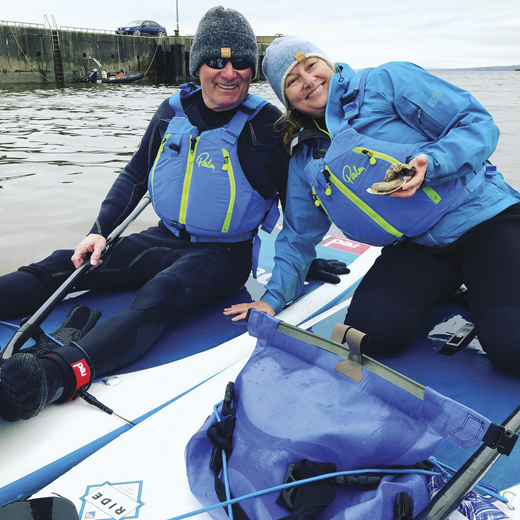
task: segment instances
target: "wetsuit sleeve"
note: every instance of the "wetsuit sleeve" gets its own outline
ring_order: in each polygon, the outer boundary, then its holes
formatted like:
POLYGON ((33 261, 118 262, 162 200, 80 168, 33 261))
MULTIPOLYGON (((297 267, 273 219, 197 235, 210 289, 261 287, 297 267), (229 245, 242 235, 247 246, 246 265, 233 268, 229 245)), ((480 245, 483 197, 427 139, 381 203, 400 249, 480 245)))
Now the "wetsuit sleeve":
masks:
POLYGON ((291 301, 300 294, 310 265, 316 254, 315 248, 330 228, 330 222, 324 212, 314 204, 311 191, 308 183, 303 177, 303 167, 301 159, 296 156, 290 160, 286 204, 283 228, 277 237, 275 245, 275 265, 271 278, 266 286, 266 291, 262 298, 264 302, 268 303, 277 313, 281 311, 286 303, 291 301))
POLYGON ((283 146, 281 131, 274 125, 282 113, 274 105, 269 104, 264 106, 244 128, 240 136, 238 151, 239 160, 245 175, 252 187, 266 200, 278 192, 283 208, 285 204, 289 157, 283 146))
POLYGON ((468 175, 474 171, 478 171, 495 150, 499 136, 499 131, 488 111, 468 92, 410 63, 398 63, 392 65, 390 71, 395 99, 394 102, 397 113, 406 123, 431 141, 424 151, 428 157, 428 167, 424 185, 434 185, 468 175))
POLYGON ((130 161, 116 179, 103 202, 98 216, 95 223, 90 232, 102 235, 106 238, 132 211, 147 191, 148 185, 148 175, 159 148, 163 133, 169 121, 173 115, 173 111, 166 99, 160 106, 152 118, 136 152, 130 161))

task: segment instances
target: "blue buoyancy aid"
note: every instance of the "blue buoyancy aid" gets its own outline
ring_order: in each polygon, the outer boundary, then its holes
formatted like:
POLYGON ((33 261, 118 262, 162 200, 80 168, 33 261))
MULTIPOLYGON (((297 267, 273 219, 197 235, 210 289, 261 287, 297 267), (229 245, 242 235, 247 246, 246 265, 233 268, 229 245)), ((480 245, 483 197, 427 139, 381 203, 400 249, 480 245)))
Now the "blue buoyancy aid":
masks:
POLYGON ((249 94, 228 124, 222 127, 200 133, 196 126, 191 124, 182 107, 182 100, 195 94, 201 88, 189 84, 180 86, 180 91, 170 98, 170 105, 176 114, 169 124, 149 176, 149 191, 155 211, 169 229, 178 236, 184 232, 190 233, 192 241, 233 242, 248 240, 255 236, 258 227, 263 223, 267 231, 271 231, 279 217, 275 194, 266 200, 251 186, 243 171, 238 158, 237 148, 238 138, 245 125, 268 102, 257 96, 249 94))
MULTIPOLYGON (((347 236, 370 245, 383 246, 425 233, 448 212, 459 206, 484 179, 488 169, 493 168, 488 164, 483 164, 480 170, 462 178, 458 178, 432 187, 423 187, 407 200, 371 194, 366 191, 372 184, 383 181, 388 167, 395 163, 407 163, 428 146, 429 142, 406 144, 383 141, 360 134, 349 123, 358 113, 363 102, 365 79, 371 69, 364 69, 351 79, 348 92, 342 94, 342 114, 335 114, 329 118, 329 113, 338 107, 337 103, 328 103, 326 119, 332 141, 327 150, 318 150, 316 144, 317 131, 304 131, 294 136, 292 147, 301 147, 305 165, 305 176, 311 187, 316 205, 321 205, 333 223, 347 236)), ((331 90, 328 97, 335 95, 336 74, 331 79, 331 90)), ((321 138, 326 134, 320 130, 321 138)))

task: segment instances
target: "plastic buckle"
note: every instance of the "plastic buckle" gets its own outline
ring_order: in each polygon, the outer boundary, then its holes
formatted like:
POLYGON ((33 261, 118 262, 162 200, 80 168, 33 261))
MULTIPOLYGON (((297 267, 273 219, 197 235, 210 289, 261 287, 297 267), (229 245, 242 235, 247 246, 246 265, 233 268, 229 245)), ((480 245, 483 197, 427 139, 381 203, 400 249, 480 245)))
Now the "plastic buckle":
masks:
POLYGON ((443 346, 437 353, 448 356, 452 356, 460 350, 466 346, 472 341, 476 334, 475 325, 468 322, 455 333, 443 346))
POLYGON ((176 221, 172 221, 171 220, 170 225, 175 228, 175 233, 178 238, 184 241, 191 241, 192 235, 188 232, 185 230, 185 226, 180 224, 176 221))
POLYGON ((496 450, 503 455, 509 456, 513 449, 518 439, 518 434, 517 434, 510 430, 506 430, 504 426, 496 423, 491 424, 483 438, 483 442, 489 447, 496 450))
MULTIPOLYGON (((284 506, 287 510, 292 512, 294 508, 294 502, 296 497, 297 487, 283 489, 280 497, 284 504, 284 506)), ((298 480, 293 474, 297 463, 291 463, 288 467, 284 480, 284 484, 296 482, 298 480)))

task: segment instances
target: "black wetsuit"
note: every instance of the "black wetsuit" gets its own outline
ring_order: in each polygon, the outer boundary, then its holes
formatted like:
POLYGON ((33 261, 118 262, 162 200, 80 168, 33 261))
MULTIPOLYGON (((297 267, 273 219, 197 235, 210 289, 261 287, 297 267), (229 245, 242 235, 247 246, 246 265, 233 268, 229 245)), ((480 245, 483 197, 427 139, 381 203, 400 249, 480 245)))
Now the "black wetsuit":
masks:
MULTIPOLYGON (((176 237, 160 223, 143 232, 125 237, 109 250, 101 265, 78 282, 76 289, 139 289, 128 309, 103 321, 78 342, 91 359, 98 377, 131 362, 145 353, 157 339, 168 322, 178 315, 193 310, 240 289, 251 273, 252 241, 233 243, 190 242, 176 237)), ((238 153, 241 166, 252 187, 267 199, 278 191, 283 204, 287 180, 288 158, 283 149, 281 137, 273 128, 281 112, 272 105, 267 105, 245 126, 239 138, 238 153)), ((103 203, 98 217, 90 232, 106 236, 128 216, 147 190, 149 173, 168 123, 174 114, 166 99, 154 115, 135 155, 114 183, 103 203)), ((0 277, 0 320, 33 312, 61 285, 74 269, 71 250, 59 250, 40 262, 21 268, 16 272, 0 277)), ((236 111, 214 112, 205 107, 200 93, 184 101, 183 108, 190 121, 202 131, 220 127, 229 122, 236 111)))

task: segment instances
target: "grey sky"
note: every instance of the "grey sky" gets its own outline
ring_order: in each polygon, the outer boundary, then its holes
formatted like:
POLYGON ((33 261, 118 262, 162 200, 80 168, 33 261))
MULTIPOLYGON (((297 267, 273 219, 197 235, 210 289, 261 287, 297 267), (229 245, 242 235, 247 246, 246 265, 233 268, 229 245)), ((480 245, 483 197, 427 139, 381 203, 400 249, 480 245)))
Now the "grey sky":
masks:
MULTIPOLYGON (((315 43, 334 61, 345 61, 355 69, 400 60, 411 61, 427 68, 440 68, 515 65, 520 64, 520 2, 516 0, 393 0, 364 0, 355 2, 351 0, 246 0, 231 0, 219 2, 214 0, 178 0, 180 34, 194 34, 199 18, 210 8, 218 4, 241 11, 251 23, 257 35, 292 34, 307 38, 315 43)), ((43 23, 45 14, 51 23, 53 15, 58 26, 63 26, 112 30, 135 19, 152 19, 166 26, 168 33, 172 34, 177 25, 175 0, 164 2, 144 2, 140 0, 89 0, 85 2, 72 2, 68 0, 18 0, 4 3, 0 11, 0 20, 43 23)))

